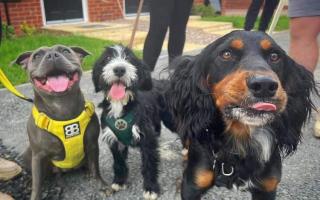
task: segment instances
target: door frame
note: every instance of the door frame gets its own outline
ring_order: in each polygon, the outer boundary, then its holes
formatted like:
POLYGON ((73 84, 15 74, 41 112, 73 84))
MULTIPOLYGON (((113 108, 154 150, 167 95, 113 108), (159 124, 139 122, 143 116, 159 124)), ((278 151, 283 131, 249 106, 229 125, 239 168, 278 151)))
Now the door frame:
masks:
POLYGON ((77 19, 63 20, 47 21, 46 18, 44 4, 44 0, 40 0, 41 7, 41 11, 43 24, 44 26, 58 24, 74 23, 83 22, 87 22, 89 21, 88 14, 88 0, 82 0, 82 6, 83 18, 81 19, 77 19))
MULTIPOLYGON (((132 14, 131 12, 131 14, 127 14, 126 12, 126 8, 125 4, 126 6, 125 1, 127 0, 123 0, 123 10, 122 8, 123 12, 123 16, 126 17, 132 17, 136 16, 136 13, 132 14)), ((141 15, 145 16, 150 14, 148 13, 150 12, 141 12, 141 15)))

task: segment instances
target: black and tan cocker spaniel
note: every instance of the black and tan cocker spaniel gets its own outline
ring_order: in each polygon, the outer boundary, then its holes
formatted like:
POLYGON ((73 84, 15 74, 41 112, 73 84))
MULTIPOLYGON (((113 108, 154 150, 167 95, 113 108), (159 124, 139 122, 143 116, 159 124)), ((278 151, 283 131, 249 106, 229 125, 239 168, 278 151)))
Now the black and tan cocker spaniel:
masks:
POLYGON ((171 66, 176 70, 171 76, 171 85, 167 93, 168 103, 171 108, 178 127, 177 131, 188 145, 188 160, 183 176, 181 195, 184 200, 199 199, 212 186, 219 186, 243 188, 245 186, 252 194, 252 198, 256 200, 271 200, 276 198, 276 190, 281 178, 282 159, 296 150, 301 137, 301 129, 314 107, 310 97, 312 91, 316 91, 313 75, 295 62, 265 33, 259 32, 233 31, 209 45, 199 54, 195 56, 187 56, 176 59, 171 66))

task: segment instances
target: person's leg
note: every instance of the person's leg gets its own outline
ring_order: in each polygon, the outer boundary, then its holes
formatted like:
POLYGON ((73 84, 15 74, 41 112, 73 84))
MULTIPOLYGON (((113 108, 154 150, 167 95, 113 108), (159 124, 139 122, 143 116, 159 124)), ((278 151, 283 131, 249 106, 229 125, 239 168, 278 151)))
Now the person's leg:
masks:
POLYGON ((268 27, 268 25, 273 15, 274 11, 279 3, 279 0, 266 0, 265 3, 264 8, 262 13, 261 18, 259 25, 259 29, 257 30, 265 32, 268 27))
POLYGON ((246 31, 250 31, 254 26, 254 24, 256 20, 260 10, 260 8, 263 2, 263 0, 252 0, 251 4, 250 5, 246 15, 244 28, 246 31))
POLYGON ((319 52, 319 46, 317 40, 317 38, 320 32, 320 16, 316 16, 312 17, 306 17, 290 18, 290 35, 291 37, 289 53, 292 58, 298 63, 302 65, 307 69, 312 72, 314 71, 318 60, 319 52))
MULTIPOLYGON (((315 16, 311 17, 299 17, 290 19, 290 35, 291 37, 289 53, 290 55, 295 61, 303 66, 310 71, 314 72, 318 61, 319 51, 319 46, 317 40, 317 38, 320 33, 320 16, 315 16)), ((316 137, 320 137, 320 118, 319 112, 314 126, 314 134, 316 137)), ((318 108, 318 112, 320 111, 318 108)))
POLYGON ((143 52, 143 59, 145 63, 149 66, 151 70, 154 70, 157 60, 161 52, 162 47, 168 27, 170 22, 171 14, 173 9, 174 1, 172 0, 150 0, 150 24, 149 31, 146 38, 144 45, 143 52))
POLYGON ((169 28, 170 29, 168 46, 169 62, 170 62, 176 57, 181 55, 183 51, 184 46, 186 37, 186 30, 187 24, 192 6, 193 4, 193 0, 175 0, 174 10, 169 28))

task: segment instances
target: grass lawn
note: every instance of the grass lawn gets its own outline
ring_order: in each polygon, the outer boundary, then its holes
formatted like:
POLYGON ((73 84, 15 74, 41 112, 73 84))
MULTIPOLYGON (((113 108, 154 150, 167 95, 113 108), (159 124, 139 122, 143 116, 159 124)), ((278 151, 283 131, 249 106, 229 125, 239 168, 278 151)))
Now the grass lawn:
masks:
MULTIPOLYGON (((207 21, 211 21, 228 22, 232 22, 234 27, 234 28, 238 28, 243 29, 245 20, 245 17, 243 16, 206 16, 208 17, 203 17, 202 20, 207 21)), ((280 16, 279 20, 275 29, 276 31, 280 31, 289 29, 289 18, 286 16, 280 16)), ((258 27, 259 22, 260 18, 255 22, 255 29, 259 28, 258 27)))
MULTIPOLYGON (((28 82, 27 74, 17 65, 10 67, 10 64, 20 53, 36 49, 41 46, 51 46, 55 44, 61 44, 69 46, 79 46, 89 51, 92 55, 85 58, 84 61, 83 70, 87 70, 91 69, 94 62, 101 53, 104 47, 108 45, 113 44, 113 42, 76 35, 41 33, 30 36, 19 37, 8 40, 3 41, 0 47, 0 66, 3 71, 14 85, 28 82)), ((3 87, 0 83, 0 88, 3 87)))

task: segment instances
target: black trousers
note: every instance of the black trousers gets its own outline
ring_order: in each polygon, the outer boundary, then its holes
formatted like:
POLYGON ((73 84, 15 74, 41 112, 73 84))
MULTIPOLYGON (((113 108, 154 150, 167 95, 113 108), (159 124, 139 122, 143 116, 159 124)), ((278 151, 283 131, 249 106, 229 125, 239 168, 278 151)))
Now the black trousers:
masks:
POLYGON ((258 30, 260 31, 264 31, 265 32, 268 27, 268 25, 279 2, 279 0, 252 0, 252 2, 247 12, 244 29, 248 31, 249 31, 254 28, 253 27, 258 15, 262 4, 265 2, 263 10, 260 21, 258 30))
POLYGON ((149 0, 150 4, 150 24, 149 31, 146 38, 144 45, 143 54, 143 59, 146 64, 153 70, 159 56, 161 52, 162 46, 168 29, 169 27, 169 39, 168 46, 169 62, 174 58, 182 54, 186 37, 186 27, 189 17, 193 2, 193 0, 149 0))

